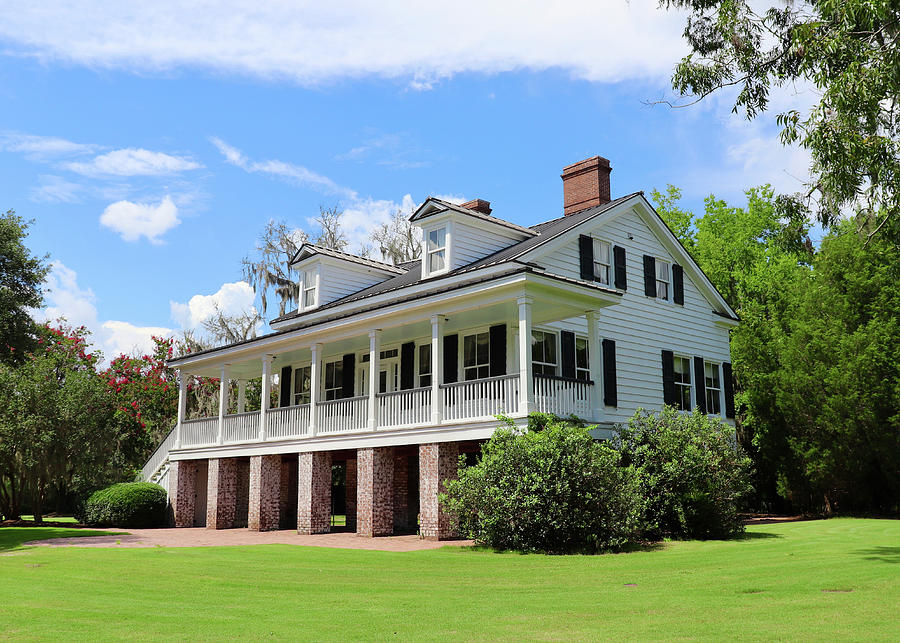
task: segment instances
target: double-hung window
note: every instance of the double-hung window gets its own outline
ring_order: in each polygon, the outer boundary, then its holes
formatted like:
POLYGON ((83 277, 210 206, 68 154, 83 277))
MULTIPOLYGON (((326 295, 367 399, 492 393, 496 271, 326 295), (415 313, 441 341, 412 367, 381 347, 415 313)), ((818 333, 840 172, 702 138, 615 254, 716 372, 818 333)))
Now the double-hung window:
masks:
POLYGON ((431 377, 432 365, 431 367, 432 348, 430 344, 423 344, 418 347, 418 387, 430 387, 432 382, 431 377))
POLYGON ((303 286, 303 291, 302 296, 304 309, 315 307, 316 303, 317 277, 317 270, 308 270, 304 271, 303 286))
POLYGON ((593 239, 593 268, 594 280, 604 285, 610 285, 610 243, 597 239, 593 239))
POLYGON ((671 277, 671 266, 670 262, 658 259, 656 261, 656 287, 657 291, 656 295, 658 299, 669 300, 669 292, 671 277))
POLYGON ((429 273, 434 273, 442 271, 446 268, 447 232, 447 227, 441 227, 428 232, 427 243, 427 265, 429 273))
POLYGON ((716 363, 704 362, 705 378, 706 410, 708 414, 713 414, 717 415, 721 413, 721 403, 720 399, 721 385, 719 365, 716 363))
POLYGON ((311 366, 304 366, 294 370, 293 391, 294 405, 310 404, 311 382, 311 366))
POLYGON ((490 334, 486 331, 478 333, 464 336, 463 341, 463 360, 464 380, 469 380, 482 379, 490 376, 490 334))
POLYGON ((575 367, 576 379, 586 381, 590 380, 588 344, 587 338, 580 337, 576 337, 575 342, 575 367))
POLYGON ((324 400, 334 400, 342 398, 343 386, 343 360, 333 361, 324 365, 324 400))
POLYGON ((691 411, 691 360, 686 357, 674 356, 674 381, 676 398, 675 403, 676 408, 686 411, 691 411))
POLYGON ((557 335, 551 332, 536 330, 532 330, 532 362, 534 375, 556 375, 558 363, 557 356, 557 335))

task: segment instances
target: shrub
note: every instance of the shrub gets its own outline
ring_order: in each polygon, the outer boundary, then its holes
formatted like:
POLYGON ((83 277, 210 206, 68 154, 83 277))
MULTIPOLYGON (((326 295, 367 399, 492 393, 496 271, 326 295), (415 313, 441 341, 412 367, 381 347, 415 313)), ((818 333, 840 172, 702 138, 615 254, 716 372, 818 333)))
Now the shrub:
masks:
POLYGON ((619 451, 622 465, 637 467, 647 500, 645 527, 651 537, 667 536, 677 538, 728 538, 743 532, 744 528, 738 512, 742 498, 749 493, 750 461, 737 443, 734 429, 726 423, 697 411, 687 415, 667 406, 661 413, 652 414, 639 410, 630 420, 627 426, 618 427, 613 444, 619 451))
POLYGON ((636 538, 643 510, 639 481, 634 467, 620 467, 618 454, 607 445, 593 441, 586 428, 561 420, 543 418, 540 431, 522 431, 510 424, 500 428, 484 446, 477 465, 461 468, 458 481, 448 481, 442 500, 449 511, 457 516, 461 533, 496 549, 558 553, 598 551, 619 548, 636 538))
POLYGON ((164 526, 166 520, 167 496, 165 489, 157 484, 141 482, 115 484, 95 492, 85 502, 81 519, 86 524, 101 526, 140 528, 164 526))

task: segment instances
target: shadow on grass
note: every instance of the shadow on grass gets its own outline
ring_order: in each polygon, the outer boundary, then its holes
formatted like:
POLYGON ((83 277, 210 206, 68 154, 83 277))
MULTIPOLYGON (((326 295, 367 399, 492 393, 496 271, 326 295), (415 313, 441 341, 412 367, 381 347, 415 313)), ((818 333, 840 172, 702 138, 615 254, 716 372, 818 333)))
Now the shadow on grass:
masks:
POLYGON ((739 535, 732 540, 743 540, 764 539, 783 538, 782 534, 778 534, 767 532, 748 531, 739 535))
POLYGON ((892 546, 880 546, 870 549, 855 552, 862 555, 864 560, 876 561, 894 564, 900 563, 900 547, 892 546))
POLYGON ((0 529, 0 552, 8 551, 19 548, 25 543, 30 541, 60 538, 94 536, 107 536, 121 534, 122 532, 99 531, 51 527, 5 527, 0 529))
POLYGON ((477 544, 466 547, 458 547, 457 550, 461 552, 473 552, 512 555, 574 556, 597 556, 643 552, 661 551, 666 548, 666 542, 655 542, 651 543, 640 543, 630 544, 618 549, 595 552, 576 551, 568 552, 538 551, 528 551, 496 549, 490 546, 477 544))

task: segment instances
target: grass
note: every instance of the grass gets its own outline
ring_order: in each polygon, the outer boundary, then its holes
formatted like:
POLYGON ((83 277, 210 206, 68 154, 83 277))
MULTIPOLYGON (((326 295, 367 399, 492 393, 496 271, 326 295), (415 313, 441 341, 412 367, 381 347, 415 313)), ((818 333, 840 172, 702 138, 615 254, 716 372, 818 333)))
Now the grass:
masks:
MULTIPOLYGON (((52 515, 50 516, 44 515, 42 519, 46 522, 65 523, 77 524, 78 523, 77 519, 71 516, 58 516, 52 515)), ((34 517, 31 515, 22 515, 21 518, 24 521, 33 521, 34 517)))
POLYGON ((86 532, 56 528, 1 529, 0 537, 0 639, 180 639, 257 638, 333 640, 393 638, 423 640, 619 639, 814 639, 897 640, 900 636, 900 521, 837 519, 751 527, 747 538, 738 541, 674 542, 658 550, 592 557, 503 554, 452 547, 413 553, 394 553, 272 545, 251 547, 115 549, 26 548, 21 543, 36 537, 82 535, 86 532))

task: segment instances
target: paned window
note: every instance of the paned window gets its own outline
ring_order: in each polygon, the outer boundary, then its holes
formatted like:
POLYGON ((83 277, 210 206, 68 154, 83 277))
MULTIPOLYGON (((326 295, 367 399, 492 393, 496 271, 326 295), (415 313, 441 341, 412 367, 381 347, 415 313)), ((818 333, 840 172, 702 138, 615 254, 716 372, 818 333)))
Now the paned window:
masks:
POLYGON ((311 382, 311 366, 306 366, 295 369, 294 373, 293 388, 294 405, 306 404, 310 404, 311 382))
POLYGON ((310 308, 316 306, 316 284, 317 274, 315 270, 304 271, 303 288, 303 304, 304 308, 310 308))
POLYGON ((674 356, 674 378, 676 398, 675 407, 685 411, 691 411, 691 368, 690 359, 685 357, 674 356))
POLYGON ((704 363, 705 375, 706 409, 708 414, 721 414, 721 400, 720 395, 721 389, 721 385, 719 364, 706 362, 704 363))
POLYGON ((657 298, 665 300, 669 300, 669 292, 671 276, 670 263, 664 260, 656 259, 656 276, 657 298))
POLYGON ((575 353, 576 379, 586 381, 590 381, 588 342, 587 338, 577 337, 575 341, 575 353))
POLYGON ((431 344, 423 344, 418 347, 418 387, 425 387, 431 386, 431 373, 432 369, 431 364, 431 344))
POLYGON ((490 339, 488 331, 464 336, 463 341, 463 358, 464 380, 469 380, 482 379, 490 376, 490 339))
POLYGON ((557 356, 557 335, 551 332, 532 330, 532 362, 534 374, 541 375, 556 375, 558 363, 557 356))
POLYGON ((445 269, 446 265, 446 242, 447 230, 445 226, 437 229, 429 231, 427 242, 427 255, 428 269, 429 273, 438 272, 445 269))
POLYGON ((604 285, 610 285, 610 242, 593 239, 593 266, 594 280, 604 285))
POLYGON ((332 362, 326 363, 324 367, 324 396, 325 400, 333 400, 342 398, 343 386, 343 361, 339 360, 332 362))

